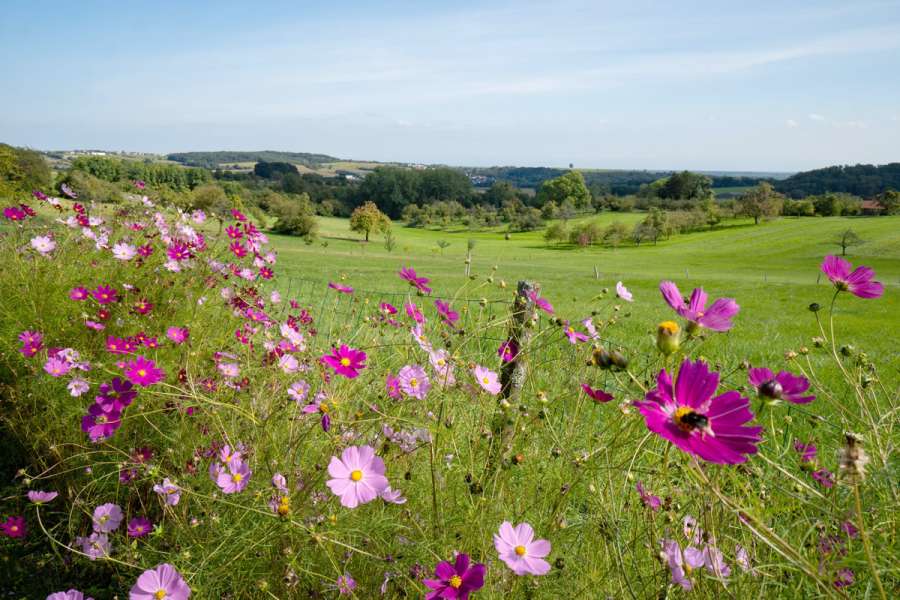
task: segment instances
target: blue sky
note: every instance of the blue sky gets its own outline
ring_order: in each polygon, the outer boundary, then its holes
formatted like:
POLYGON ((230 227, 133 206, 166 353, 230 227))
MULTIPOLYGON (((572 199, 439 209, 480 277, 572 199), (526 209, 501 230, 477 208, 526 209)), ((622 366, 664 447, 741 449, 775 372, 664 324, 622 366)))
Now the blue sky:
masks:
POLYGON ((224 149, 271 149, 327 153, 348 158, 471 165, 567 165, 602 168, 674 168, 790 171, 833 164, 900 161, 900 1, 646 2, 637 1, 339 2, 191 2, 6 1, 0 19, 0 46, 5 84, 0 87, 0 141, 44 149, 95 148, 165 152, 224 149))

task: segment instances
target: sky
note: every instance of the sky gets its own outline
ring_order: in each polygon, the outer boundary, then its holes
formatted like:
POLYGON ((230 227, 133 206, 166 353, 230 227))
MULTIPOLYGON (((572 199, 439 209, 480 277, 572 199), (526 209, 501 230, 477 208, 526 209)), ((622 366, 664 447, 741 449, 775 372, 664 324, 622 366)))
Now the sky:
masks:
POLYGON ((345 1, 341 2, 193 0, 189 2, 0 0, 0 142, 42 149, 92 148, 166 153, 203 150, 277 150, 324 153, 344 158, 476 166, 505 165, 604 168, 794 171, 830 165, 900 161, 900 0, 890 1, 605 1, 345 1))

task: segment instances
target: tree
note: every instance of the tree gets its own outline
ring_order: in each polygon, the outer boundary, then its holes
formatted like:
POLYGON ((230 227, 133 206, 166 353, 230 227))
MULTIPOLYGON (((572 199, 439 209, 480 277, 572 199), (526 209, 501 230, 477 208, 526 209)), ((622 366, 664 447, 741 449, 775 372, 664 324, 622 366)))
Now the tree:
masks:
POLYGON ((591 207, 592 197, 581 172, 573 170, 555 178, 543 182, 536 198, 537 204, 542 206, 551 200, 560 206, 567 200, 577 209, 587 209, 591 207))
POLYGON ((296 196, 286 197, 280 194, 272 193, 267 198, 270 212, 276 217, 276 221, 272 228, 275 232, 304 237, 311 242, 317 236, 318 228, 318 222, 314 217, 312 204, 307 193, 296 196))
POLYGON ((619 222, 614 222, 603 230, 602 237, 603 243, 614 248, 618 247, 629 235, 630 231, 629 227, 623 223, 619 222))
POLYGON ((677 199, 704 200, 711 194, 711 190, 712 182, 710 178, 704 175, 687 171, 674 174, 667 178, 658 190, 657 195, 662 198, 677 199))
POLYGON ((548 244, 552 242, 559 243, 564 242, 568 237, 568 232, 565 224, 559 223, 553 223, 545 231, 543 237, 548 244))
POLYGON ((886 215, 900 214, 900 192, 891 189, 884 192, 876 197, 876 200, 880 203, 883 208, 885 216, 886 215))
POLYGON ((385 232, 390 229, 391 222, 389 218, 379 210, 377 205, 374 202, 368 201, 356 208, 351 215, 350 220, 350 227, 351 231, 359 232, 365 234, 365 241, 369 241, 369 237, 371 233, 380 233, 385 232))
POLYGON ((34 189, 45 189, 49 187, 51 182, 51 172, 49 166, 41 154, 32 150, 17 148, 0 143, 0 196, 9 195, 15 192, 29 193, 34 189))
POLYGON ((857 235, 851 228, 835 234, 834 243, 842 248, 842 256, 846 256, 846 251, 848 247, 862 244, 864 240, 857 235))
POLYGON ((758 224, 761 217, 768 217, 780 214, 783 206, 784 198, 781 194, 775 191, 771 184, 767 182, 762 182, 738 198, 737 202, 739 213, 754 218, 754 223, 758 224))

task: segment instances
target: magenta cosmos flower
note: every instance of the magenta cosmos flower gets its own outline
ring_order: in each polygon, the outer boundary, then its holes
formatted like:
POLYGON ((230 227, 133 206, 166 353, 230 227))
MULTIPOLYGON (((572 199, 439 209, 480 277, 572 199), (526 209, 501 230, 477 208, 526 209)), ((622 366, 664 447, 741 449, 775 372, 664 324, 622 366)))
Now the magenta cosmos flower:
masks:
POLYGON ((166 373, 161 369, 157 368, 155 362, 146 358, 139 354, 134 360, 125 363, 125 375, 128 380, 135 384, 145 387, 155 384, 164 379, 166 373))
POLYGON ((91 292, 85 288, 80 286, 71 289, 69 293, 69 298, 73 300, 80 301, 86 300, 91 294, 91 292))
POLYGON ((367 356, 363 351, 351 348, 346 345, 341 345, 340 348, 332 349, 332 354, 323 356, 321 361, 333 368, 336 373, 343 376, 351 379, 358 376, 360 370, 366 367, 365 363, 367 356))
POLYGON ((545 312, 552 315, 554 312, 554 308, 550 302, 544 298, 540 297, 536 292, 531 292, 529 295, 529 299, 534 302, 536 307, 545 312))
POLYGON ((0 524, 0 533, 11 538, 24 538, 27 534, 27 528, 25 518, 22 516, 9 516, 6 521, 0 524))
POLYGON ((510 339, 501 343, 497 352, 503 362, 507 362, 511 361, 517 357, 519 350, 517 342, 514 340, 510 339))
POLYGON ((185 327, 177 327, 173 326, 168 328, 166 332, 167 338, 171 340, 173 343, 178 344, 184 343, 189 337, 189 330, 185 327))
POLYGON ((429 278, 423 277, 419 277, 414 269, 410 267, 403 267, 399 272, 400 278, 408 282, 413 287, 424 294, 428 294, 432 292, 431 288, 427 286, 430 280, 429 278))
POLYGON ((90 597, 86 598, 82 592, 71 588, 70 590, 63 592, 62 591, 53 593, 47 596, 46 600, 94 600, 90 597))
POLYGON ((733 464, 745 462, 748 455, 756 453, 762 427, 748 427, 743 425, 755 417, 749 409, 749 400, 736 391, 729 391, 714 397, 719 380, 719 373, 710 372, 705 362, 685 360, 681 364, 674 387, 669 373, 663 369, 657 376, 657 387, 647 393, 644 401, 634 402, 645 418, 648 429, 674 444, 680 449, 710 462, 722 464, 733 464))
POLYGON ((58 492, 50 492, 34 490, 30 490, 27 494, 28 500, 35 504, 44 504, 50 502, 58 496, 58 492))
POLYGON ((426 596, 426 600, 436 600, 441 598, 467 600, 470 594, 482 588, 484 584, 484 577, 486 569, 485 565, 480 563, 470 566, 470 559, 467 554, 461 553, 456 556, 454 564, 444 560, 436 565, 435 572, 437 579, 427 579, 423 582, 431 591, 426 596))
POLYGON ((567 321, 564 328, 564 332, 568 340, 571 344, 575 344, 589 340, 589 336, 581 332, 575 330, 575 328, 570 325, 568 321, 567 321))
POLYGON ((494 544, 499 556, 516 575, 543 575, 550 571, 550 564, 544 559, 551 551, 551 543, 545 539, 534 540, 534 531, 528 523, 522 523, 514 527, 511 523, 505 521, 501 525, 498 533, 493 536, 494 544))
POLYGON ((661 499, 657 496, 650 493, 644 488, 642 482, 638 481, 636 485, 636 489, 640 497, 643 504, 654 511, 658 511, 661 506, 661 499))
POLYGON ((328 287, 337 291, 344 294, 352 294, 354 290, 351 286, 348 286, 341 284, 333 282, 329 282, 328 287))
POLYGON ((699 327, 721 332, 729 330, 733 327, 732 318, 739 312, 740 306, 731 298, 719 298, 706 310, 706 304, 708 297, 702 288, 694 288, 689 303, 686 304, 676 284, 670 281, 662 281, 659 286, 662 294, 667 303, 682 317, 689 321, 692 325, 689 330, 699 327))
POLYGON ((807 391, 810 386, 809 380, 786 371, 781 371, 776 375, 767 368, 753 368, 749 370, 749 381, 757 390, 760 397, 774 401, 783 400, 797 404, 805 404, 811 402, 815 399, 814 395, 803 396, 803 393, 807 391))
POLYGON ((498 374, 485 367, 480 365, 476 365, 473 371, 476 380, 481 387, 483 389, 491 395, 496 395, 500 393, 502 386, 498 374))
POLYGON ((101 285, 91 291, 91 295, 99 304, 104 305, 116 302, 118 301, 118 291, 107 285, 101 285))
POLYGON ((450 309, 450 304, 441 300, 436 300, 435 305, 439 314, 445 323, 452 326, 459 320, 459 313, 450 309))
POLYGON ((405 365, 398 373, 397 379, 400 390, 406 395, 420 400, 424 399, 431 387, 431 384, 427 374, 421 366, 415 365, 405 365))
POLYGON ((164 563, 141 574, 129 594, 129 600, 185 600, 191 596, 191 590, 178 572, 172 565, 164 563))
POLYGON ((869 299, 878 298, 883 295, 884 287, 882 283, 872 280, 875 271, 862 265, 851 272, 852 264, 841 257, 830 255, 825 257, 821 267, 822 271, 836 287, 838 291, 848 291, 860 298, 869 299))
POLYGON ((146 536, 152 529, 152 525, 151 521, 144 517, 135 517, 128 522, 127 529, 127 535, 130 537, 137 538, 146 536))
POLYGON ((375 500, 388 486, 388 479, 384 476, 385 468, 383 460, 375 454, 374 449, 370 446, 366 445, 357 447, 353 446, 347 448, 343 451, 340 460, 336 456, 332 457, 328 467, 328 472, 332 477, 326 484, 334 494, 340 497, 342 506, 350 508, 375 500))
POLYGON ((588 384, 584 383, 580 385, 585 394, 594 401, 600 403, 608 402, 612 400, 613 396, 600 389, 591 388, 588 384))

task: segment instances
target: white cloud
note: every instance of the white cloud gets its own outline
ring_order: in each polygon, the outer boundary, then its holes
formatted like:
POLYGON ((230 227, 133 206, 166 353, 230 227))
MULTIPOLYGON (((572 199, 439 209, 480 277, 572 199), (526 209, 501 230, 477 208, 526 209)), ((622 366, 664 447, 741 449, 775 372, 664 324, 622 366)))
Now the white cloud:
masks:
POLYGON ((788 119, 786 122, 786 126, 789 128, 796 128, 799 126, 797 122, 793 119, 788 119))
POLYGON ((808 116, 809 119, 815 121, 825 121, 826 119, 824 116, 816 113, 810 113, 808 116))

